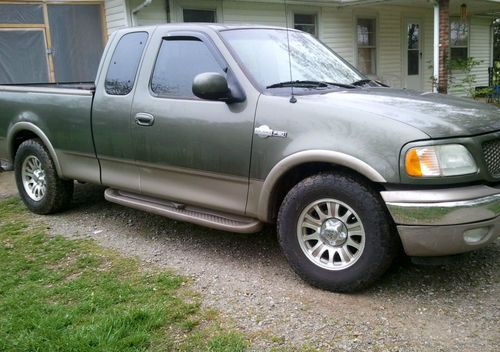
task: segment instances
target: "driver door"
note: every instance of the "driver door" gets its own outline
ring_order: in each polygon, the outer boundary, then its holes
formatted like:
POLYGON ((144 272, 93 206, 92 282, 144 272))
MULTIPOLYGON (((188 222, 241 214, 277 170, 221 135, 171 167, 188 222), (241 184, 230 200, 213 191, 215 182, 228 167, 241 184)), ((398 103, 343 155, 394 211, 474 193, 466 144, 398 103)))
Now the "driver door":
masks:
POLYGON ((247 200, 250 157, 256 99, 247 99, 244 103, 229 104, 217 101, 200 100, 192 92, 192 82, 196 75, 205 72, 216 72, 226 75, 228 65, 211 40, 206 34, 195 32, 170 33, 165 29, 158 28, 153 39, 151 51, 158 55, 149 55, 142 68, 140 86, 136 93, 132 110, 132 131, 136 162, 140 170, 140 187, 143 194, 234 213, 244 213, 247 200))

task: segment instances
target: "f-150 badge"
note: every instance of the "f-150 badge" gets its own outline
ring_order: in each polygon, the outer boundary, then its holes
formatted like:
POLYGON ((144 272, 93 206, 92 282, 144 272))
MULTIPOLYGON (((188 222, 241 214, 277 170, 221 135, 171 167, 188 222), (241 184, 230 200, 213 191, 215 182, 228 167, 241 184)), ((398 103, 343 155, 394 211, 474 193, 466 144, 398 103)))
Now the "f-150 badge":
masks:
POLYGON ((273 137, 286 138, 288 133, 285 131, 279 131, 271 129, 269 126, 265 125, 261 125, 260 127, 256 128, 255 129, 254 133, 260 137, 262 138, 273 137))

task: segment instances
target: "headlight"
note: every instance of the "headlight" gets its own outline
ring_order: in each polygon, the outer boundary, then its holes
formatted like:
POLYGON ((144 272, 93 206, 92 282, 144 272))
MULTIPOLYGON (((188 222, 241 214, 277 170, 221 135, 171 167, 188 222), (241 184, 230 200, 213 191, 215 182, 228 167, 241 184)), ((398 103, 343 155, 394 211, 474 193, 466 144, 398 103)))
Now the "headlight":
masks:
POLYGON ((463 145, 457 144, 450 144, 448 145, 441 145, 421 147, 415 147, 408 150, 405 157, 405 164, 406 172, 409 176, 420 177, 431 177, 450 176, 472 174, 478 171, 477 167, 473 158, 469 151, 463 145))

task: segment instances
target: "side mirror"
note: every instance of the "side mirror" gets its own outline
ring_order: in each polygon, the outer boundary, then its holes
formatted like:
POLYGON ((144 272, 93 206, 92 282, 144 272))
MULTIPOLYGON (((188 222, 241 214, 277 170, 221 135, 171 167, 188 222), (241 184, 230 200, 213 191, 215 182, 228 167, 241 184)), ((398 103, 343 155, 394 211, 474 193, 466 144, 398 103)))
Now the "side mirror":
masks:
POLYGON ((192 88, 193 94, 201 99, 219 101, 223 101, 229 103, 238 102, 242 101, 241 98, 233 95, 226 79, 222 74, 211 72, 207 72, 199 74, 194 78, 192 88))

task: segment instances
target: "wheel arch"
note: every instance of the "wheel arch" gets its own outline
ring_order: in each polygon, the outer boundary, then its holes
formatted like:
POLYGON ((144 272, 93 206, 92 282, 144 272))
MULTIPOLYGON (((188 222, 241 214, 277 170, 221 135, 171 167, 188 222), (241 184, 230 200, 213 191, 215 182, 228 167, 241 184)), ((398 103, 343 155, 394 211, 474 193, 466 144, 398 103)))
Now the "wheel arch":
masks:
POLYGON ((10 128, 7 136, 8 154, 11 158, 12 161, 14 161, 16 153, 19 147, 24 141, 37 138, 41 140, 44 145, 47 149, 53 161, 58 175, 62 177, 62 170, 60 166, 59 160, 55 151, 49 139, 43 131, 39 127, 34 124, 30 122, 18 122, 10 128))
POLYGON ((263 183, 260 192, 258 206, 259 218, 263 221, 272 223, 275 219, 281 203, 289 190, 299 182, 305 178, 321 172, 330 171, 341 171, 353 174, 373 184, 387 183, 386 179, 377 171, 365 162, 354 157, 340 152, 320 150, 310 150, 296 153, 284 158, 273 167, 263 183))

